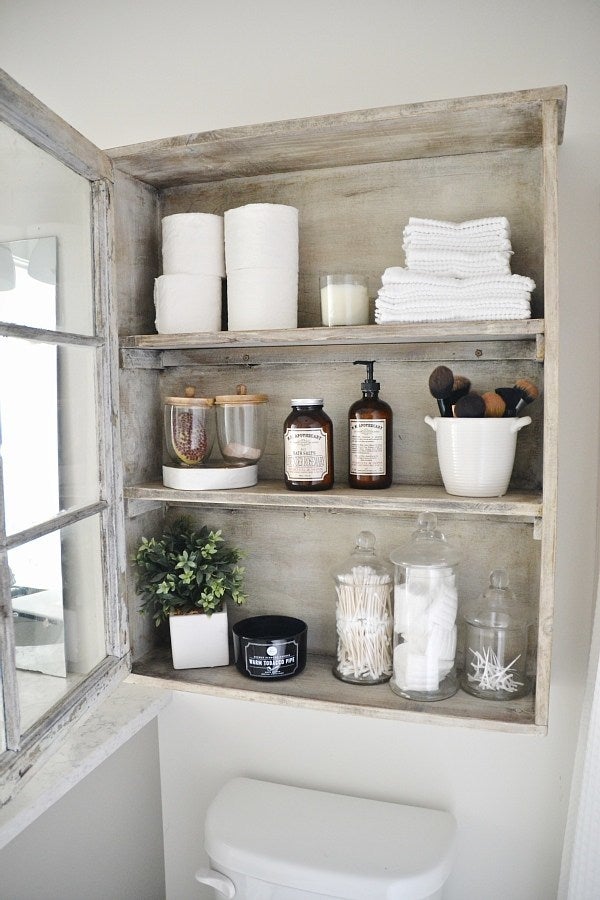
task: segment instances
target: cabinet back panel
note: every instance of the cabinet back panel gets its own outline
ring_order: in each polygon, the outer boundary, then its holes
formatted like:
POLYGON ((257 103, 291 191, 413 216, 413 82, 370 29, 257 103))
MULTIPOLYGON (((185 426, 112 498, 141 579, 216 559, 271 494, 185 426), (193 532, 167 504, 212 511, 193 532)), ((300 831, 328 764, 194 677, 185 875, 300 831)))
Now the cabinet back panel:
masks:
MULTIPOLYGON (((377 555, 387 561, 392 550, 408 541, 416 526, 416 516, 371 515, 311 510, 308 496, 306 510, 229 510, 214 508, 181 507, 169 511, 168 520, 186 513, 198 524, 222 529, 226 542, 243 550, 248 603, 241 607, 228 606, 231 623, 250 616, 274 613, 299 617, 307 622, 309 650, 334 654, 336 645, 334 573, 354 549, 356 535, 363 529, 375 534, 377 555)), ((501 566, 508 569, 513 590, 522 598, 528 598, 535 613, 539 588, 539 542, 532 540, 532 527, 526 524, 488 523, 482 529, 481 522, 453 517, 439 520, 439 526, 461 553, 461 563, 457 572, 459 601, 476 597, 488 586, 490 569, 501 566)))
MULTIPOLYGON (((293 397, 323 397, 325 410, 332 420, 334 428, 334 461, 336 482, 345 484, 347 477, 347 417, 349 405, 361 397, 360 385, 365 376, 364 366, 352 366, 352 356, 348 362, 323 363, 311 368, 297 363, 248 366, 214 366, 165 370, 160 379, 160 393, 155 396, 156 409, 151 421, 160 421, 162 397, 182 395, 186 384, 195 385, 197 397, 235 393, 236 383, 246 383, 249 393, 265 393, 269 396, 267 448, 259 464, 259 477, 263 479, 283 479, 283 424, 291 410, 290 401, 293 397)), ((437 362, 403 362, 400 347, 397 361, 386 360, 375 365, 375 375, 381 386, 380 398, 390 404, 394 415, 394 481, 400 483, 441 484, 434 433, 424 421, 424 415, 438 416, 437 406, 428 389, 429 375, 437 362)), ((446 363, 456 373, 470 377, 474 390, 484 391, 511 385, 520 377, 530 378, 542 391, 542 370, 539 364, 529 361, 492 360, 455 363, 450 359, 446 363)), ((533 422, 519 432, 512 487, 537 489, 541 483, 543 402, 540 397, 526 409, 533 422)), ((361 349, 354 347, 352 352, 363 358, 361 349)))
POLYGON ((541 155, 538 148, 436 158, 419 159, 246 178, 169 189, 162 193, 161 216, 192 211, 222 214, 228 209, 255 202, 282 203, 299 208, 300 236, 299 321, 301 327, 320 325, 319 274, 330 272, 350 271, 368 276, 370 298, 374 298, 381 283, 381 274, 387 266, 403 265, 402 234, 410 216, 456 221, 503 214, 511 222, 513 250, 512 272, 534 278, 533 317, 543 317, 543 218, 541 202, 541 155))

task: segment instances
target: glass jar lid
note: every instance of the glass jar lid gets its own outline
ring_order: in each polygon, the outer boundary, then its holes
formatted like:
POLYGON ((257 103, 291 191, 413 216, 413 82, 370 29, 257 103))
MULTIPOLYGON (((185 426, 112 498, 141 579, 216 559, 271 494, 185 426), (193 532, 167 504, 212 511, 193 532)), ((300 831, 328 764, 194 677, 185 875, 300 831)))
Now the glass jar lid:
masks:
POLYGON ((391 570, 375 553, 375 546, 376 540, 374 534, 369 531, 362 531, 356 536, 354 549, 349 557, 341 563, 334 573, 334 577, 344 580, 350 579, 353 583, 364 578, 370 582, 375 576, 378 582, 387 583, 391 582, 391 570))
POLYGON ((165 397, 165 404, 174 406, 199 407, 209 407, 214 405, 214 398, 195 397, 195 388, 192 386, 186 386, 184 392, 185 396, 181 397, 165 397))
POLYGON ((215 404, 220 405, 258 404, 268 402, 268 395, 264 394, 248 394, 246 385, 239 383, 236 387, 236 394, 230 395, 219 395, 215 397, 215 404))
POLYGON ((533 624, 534 618, 532 608, 523 601, 518 600, 509 585, 509 576, 507 570, 502 568, 497 568, 491 572, 488 588, 475 600, 468 601, 463 605, 462 614, 464 619, 470 624, 478 626, 508 629, 520 629, 533 624))
POLYGON ((419 515, 417 523, 418 527, 407 543, 392 551, 390 558, 394 564, 415 567, 451 567, 457 565, 460 559, 460 555, 457 549, 447 541, 443 533, 437 529, 437 515, 432 512, 426 512, 419 515))
POLYGON ((301 398, 299 399, 293 399, 290 401, 292 406, 323 406, 324 402, 324 398, 301 398))

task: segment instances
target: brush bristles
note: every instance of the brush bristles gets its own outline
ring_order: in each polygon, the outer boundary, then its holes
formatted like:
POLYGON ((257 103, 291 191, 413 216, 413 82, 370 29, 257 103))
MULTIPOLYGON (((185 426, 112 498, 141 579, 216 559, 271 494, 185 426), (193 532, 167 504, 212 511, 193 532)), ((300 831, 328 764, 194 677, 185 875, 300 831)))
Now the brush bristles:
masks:
POLYGON ((455 392, 459 391, 465 394, 469 392, 471 385, 471 381, 465 376, 458 375, 454 377, 453 386, 452 390, 455 392))
POLYGON ((493 391, 489 391, 482 394, 482 398, 485 405, 485 417, 503 417, 506 409, 506 404, 500 395, 493 391))
POLYGON ((486 408, 485 403, 481 395, 476 392, 470 392, 459 398, 454 406, 454 416, 460 418, 477 418, 484 417, 486 408))
POLYGON ((434 398, 439 399, 443 398, 449 394, 453 388, 454 376, 451 370, 447 366, 440 365, 434 369, 429 378, 429 388, 431 393, 434 398))
POLYGON ((515 388, 520 391, 525 402, 530 403, 539 396, 539 391, 536 385, 528 379, 522 378, 515 382, 515 388))

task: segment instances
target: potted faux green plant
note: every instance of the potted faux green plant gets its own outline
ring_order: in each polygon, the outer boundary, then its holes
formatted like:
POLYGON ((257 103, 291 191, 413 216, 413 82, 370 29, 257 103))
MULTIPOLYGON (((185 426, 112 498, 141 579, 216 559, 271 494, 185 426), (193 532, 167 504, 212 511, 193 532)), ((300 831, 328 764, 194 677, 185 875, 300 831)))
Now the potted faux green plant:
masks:
POLYGON ((141 612, 152 616, 157 626, 169 621, 174 669, 227 665, 229 661, 227 601, 242 605, 247 599, 243 589, 244 568, 237 564, 243 553, 237 549, 228 547, 225 543, 220 530, 214 532, 204 525, 196 530, 190 518, 180 518, 164 531, 160 538, 144 538, 133 557, 139 572, 137 587, 142 597, 141 612))

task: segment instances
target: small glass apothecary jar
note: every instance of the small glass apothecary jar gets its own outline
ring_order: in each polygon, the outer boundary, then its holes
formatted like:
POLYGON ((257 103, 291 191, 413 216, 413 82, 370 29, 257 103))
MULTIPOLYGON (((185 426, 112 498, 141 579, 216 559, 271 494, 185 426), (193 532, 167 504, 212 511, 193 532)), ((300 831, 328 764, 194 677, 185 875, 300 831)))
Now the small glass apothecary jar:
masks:
POLYGON ((455 663, 457 636, 456 622, 458 605, 456 581, 456 568, 459 562, 459 553, 437 528, 437 517, 433 512, 419 514, 417 528, 408 543, 393 551, 390 557, 395 566, 394 587, 394 650, 393 673, 390 685, 394 692, 410 700, 429 701, 446 699, 456 693, 458 685, 455 663))
POLYGON ((166 456, 165 462, 168 466, 175 463, 179 466, 191 468, 201 466, 209 457, 213 447, 216 432, 214 398, 195 397, 195 387, 189 386, 185 388, 183 397, 166 397, 164 405, 164 433, 166 456))
POLYGON ((217 435, 219 447, 223 458, 229 462, 245 465, 257 463, 265 448, 267 433, 267 411, 268 397, 264 394, 248 394, 246 385, 240 383, 236 388, 236 394, 216 396, 215 400, 217 419, 217 435))
POLYGON ((390 567, 380 560, 375 553, 375 537, 370 531, 361 531, 357 536, 354 550, 349 558, 342 563, 334 575, 337 598, 336 606, 337 662, 333 669, 333 674, 342 681, 358 684, 376 684, 389 681, 392 673, 393 603, 393 579, 390 567))
POLYGON ((481 698, 495 700, 513 700, 531 693, 533 682, 528 665, 529 632, 534 620, 530 606, 526 602, 519 601, 509 586, 509 575, 505 569, 499 568, 491 572, 489 586, 480 597, 463 605, 461 616, 464 621, 465 637, 465 649, 464 670, 461 677, 461 687, 469 693, 481 698))
POLYGON ((334 483, 333 428, 332 421, 323 409, 324 400, 320 398, 300 398, 291 400, 292 410, 284 422, 283 432, 284 444, 284 477, 286 489, 298 491, 315 491, 330 489, 334 483))

